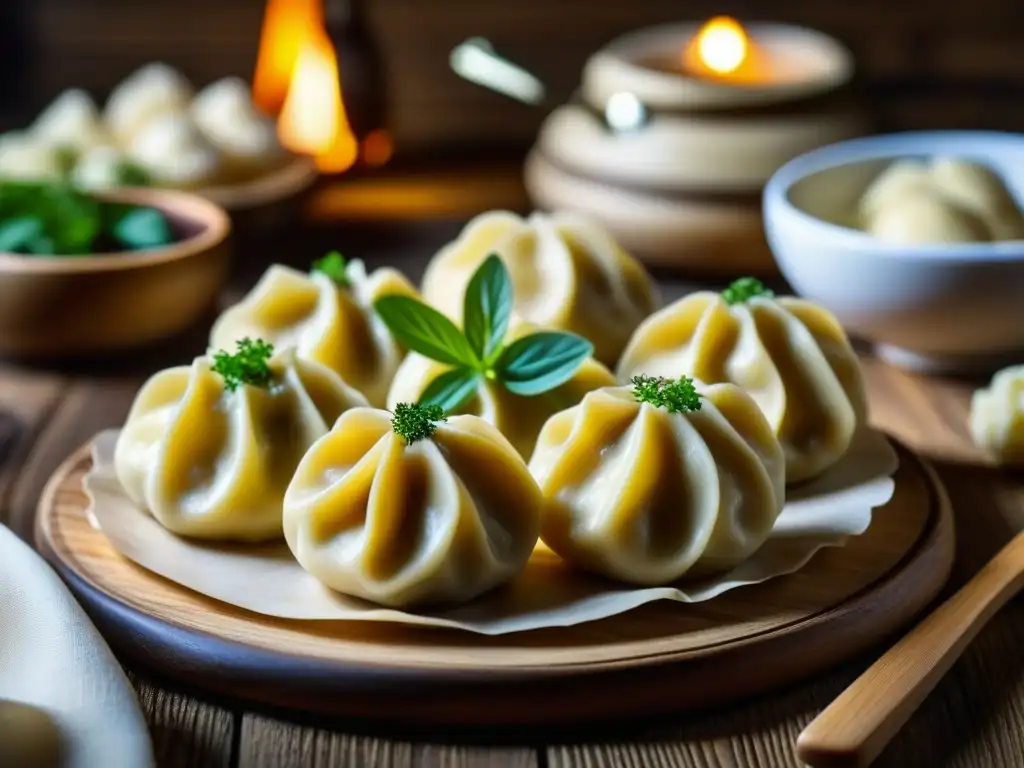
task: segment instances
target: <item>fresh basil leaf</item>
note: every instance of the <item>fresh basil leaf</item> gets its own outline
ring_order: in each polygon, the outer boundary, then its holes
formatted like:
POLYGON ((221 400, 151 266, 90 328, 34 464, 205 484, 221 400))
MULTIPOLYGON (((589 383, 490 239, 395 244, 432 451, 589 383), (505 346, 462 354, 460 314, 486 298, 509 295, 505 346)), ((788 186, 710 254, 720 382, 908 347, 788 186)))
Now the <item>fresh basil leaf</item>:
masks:
POLYGON ((158 210, 151 208, 135 208, 121 217, 113 227, 113 234, 120 243, 130 250, 135 250, 159 247, 173 242, 173 234, 169 223, 164 215, 158 210))
POLYGON ((28 249, 29 245, 44 232, 44 222, 37 216, 23 215, 0 222, 0 252, 23 252, 28 249))
POLYGON ((383 296, 375 302, 374 309, 398 341, 408 349, 434 360, 451 365, 478 369, 481 364, 461 331, 442 313, 410 297, 397 295, 383 296))
POLYGON ((544 331, 520 338, 504 349, 495 366, 495 373, 509 391, 522 396, 534 396, 555 388, 572 378, 582 363, 593 354, 593 345, 585 339, 574 334, 552 331, 544 331))
POLYGON ((508 328, 513 302, 513 288, 511 278, 504 264, 496 254, 491 254, 476 271, 468 284, 464 295, 463 322, 465 334, 472 348, 481 361, 489 362, 501 346, 508 328))
POLYGON ((454 368, 435 378, 428 386, 418 401, 418 405, 438 405, 447 415, 465 403, 477 391, 481 374, 475 370, 464 368, 454 368))

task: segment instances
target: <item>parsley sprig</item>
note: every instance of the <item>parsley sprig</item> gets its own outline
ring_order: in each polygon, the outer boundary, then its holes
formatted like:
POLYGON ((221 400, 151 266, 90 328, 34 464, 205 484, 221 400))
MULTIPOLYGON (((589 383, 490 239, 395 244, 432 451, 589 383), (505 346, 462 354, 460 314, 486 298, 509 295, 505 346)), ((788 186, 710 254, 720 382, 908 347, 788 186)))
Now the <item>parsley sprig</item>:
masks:
POLYGON ((271 375, 269 361, 273 353, 273 345, 260 339, 244 338, 236 342, 236 352, 231 354, 223 350, 214 353, 212 370, 223 377, 226 390, 233 392, 243 385, 265 387, 270 383, 271 375))
POLYGON ((439 422, 447 421, 441 406, 429 404, 398 403, 393 411, 392 428, 394 432, 404 438, 407 444, 432 437, 436 430, 439 422))
POLYGON ((312 271, 324 274, 337 284, 344 287, 350 287, 350 280, 347 273, 347 260, 336 250, 330 252, 323 257, 314 261, 311 268, 312 271))
POLYGON ((652 406, 665 409, 670 413, 679 413, 701 410, 701 399, 691 378, 683 376, 676 380, 639 375, 631 379, 634 389, 634 396, 638 402, 651 404, 652 406))
POLYGON ((411 297, 396 295, 382 297, 374 303, 375 310, 397 340, 410 350, 447 365, 451 368, 433 380, 420 397, 420 404, 439 405, 445 413, 450 413, 466 402, 485 378, 520 396, 536 396, 562 385, 572 377, 587 358, 593 354, 593 344, 576 334, 554 331, 542 331, 524 336, 509 344, 504 343, 510 323, 514 298, 511 278, 501 258, 492 253, 478 268, 467 285, 464 298, 462 331, 439 311, 411 297))
POLYGON ((759 280, 752 277, 742 277, 731 283, 721 294, 724 301, 730 305, 741 304, 757 297, 772 298, 775 294, 759 280))

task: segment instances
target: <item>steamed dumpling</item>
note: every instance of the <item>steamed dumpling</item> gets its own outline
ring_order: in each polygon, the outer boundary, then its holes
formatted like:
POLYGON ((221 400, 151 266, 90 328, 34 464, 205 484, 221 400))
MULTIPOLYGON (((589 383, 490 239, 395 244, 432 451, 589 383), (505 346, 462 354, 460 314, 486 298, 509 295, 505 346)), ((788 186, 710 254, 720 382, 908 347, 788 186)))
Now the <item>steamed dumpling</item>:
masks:
POLYGON ((242 385, 235 392, 228 391, 223 378, 212 370, 209 358, 197 358, 192 365, 167 369, 151 377, 138 393, 116 444, 115 471, 127 495, 173 533, 204 539, 259 540, 278 538, 282 533, 282 502, 287 485, 306 450, 349 408, 366 405, 365 399, 333 372, 314 362, 298 359, 288 349, 270 361, 272 378, 268 387, 242 385))
POLYGON ((990 168, 982 164, 956 158, 943 157, 933 160, 931 178, 936 188, 950 199, 985 222, 992 233, 994 239, 1000 240, 1024 238, 1024 217, 1002 179, 990 168))
POLYGON ((373 309, 373 303, 383 295, 417 296, 416 290, 400 272, 385 267, 367 275, 361 261, 350 261, 345 272, 351 287, 343 287, 321 272, 304 273, 281 265, 272 265, 241 302, 225 311, 212 327, 210 344, 215 347, 228 348, 244 337, 262 338, 279 347, 295 346, 300 356, 317 361, 339 374, 347 383, 363 392, 372 405, 384 405, 389 386, 404 356, 404 351, 373 309))
POLYGON ((786 454, 787 483, 811 479, 837 462, 847 452, 857 428, 866 419, 866 401, 862 377, 856 356, 840 324, 828 311, 810 302, 790 297, 755 296, 730 305, 718 293, 698 292, 681 299, 648 318, 635 333, 617 370, 621 381, 639 373, 672 378, 685 375, 707 383, 729 382, 744 388, 760 406, 786 454))
POLYGON ((541 539, 571 564, 605 576, 638 585, 666 585, 684 576, 698 576, 726 570, 747 559, 766 540, 783 506, 785 489, 785 463, 782 449, 754 400, 735 385, 697 386, 702 396, 700 410, 676 413, 638 401, 630 387, 605 388, 587 394, 581 404, 553 416, 541 431, 529 468, 544 494, 541 539))
POLYGON ((593 342, 597 359, 608 365, 614 365, 634 328, 657 306, 655 285, 643 267, 617 244, 611 235, 591 222, 571 213, 542 214, 537 212, 524 219, 510 212, 486 212, 470 222, 455 241, 441 250, 428 265, 422 287, 424 300, 452 318, 460 327, 464 290, 474 272, 489 255, 497 252, 508 269, 514 285, 514 318, 542 327, 573 332, 593 342))
POLYGON ((201 91, 191 105, 191 112, 194 122, 204 134, 224 155, 231 168, 232 175, 239 178, 247 178, 278 166, 287 155, 278 138, 274 121, 254 106, 249 88, 241 78, 229 77, 215 82, 201 91))
POLYGON ((21 181, 53 181, 61 178, 64 171, 59 150, 26 133, 12 132, 0 136, 0 178, 21 181))
MULTIPOLYGON (((504 435, 524 458, 529 460, 541 427, 551 415, 580 402, 585 394, 600 387, 613 386, 616 382, 614 375, 602 364, 588 357, 569 381, 554 389, 535 396, 525 396, 512 393, 500 384, 490 380, 483 380, 474 395, 454 412, 476 415, 493 425, 504 435)), ((450 366, 430 359, 417 353, 410 353, 399 368, 387 396, 387 408, 394 408, 399 402, 417 402, 426 389, 435 379, 449 370, 450 366)), ((507 334, 507 344, 540 329, 522 322, 507 334)))
POLYGON ((393 431, 390 412, 360 408, 347 411, 328 434, 316 442, 302 459, 284 498, 284 537, 300 565, 329 588, 391 607, 465 602, 511 579, 523 569, 537 541, 541 495, 522 459, 500 433, 476 416, 455 416, 438 425, 432 437, 409 443, 393 431))
POLYGON ((56 147, 66 147, 83 151, 99 146, 109 146, 112 141, 103 122, 98 109, 92 98, 84 90, 72 89, 64 92, 53 101, 37 118, 30 129, 31 134, 41 141, 56 147))
POLYGON ((897 203, 908 196, 930 187, 931 182, 929 165, 923 160, 904 159, 893 162, 875 178, 863 195, 860 204, 860 216, 865 228, 869 227, 875 216, 886 207, 897 203))
POLYGON ((183 114, 187 111, 193 96, 193 88, 186 78, 176 70, 163 63, 154 63, 142 67, 119 84, 110 95, 105 110, 105 117, 108 127, 121 142, 128 143, 155 119, 170 114, 183 114))
POLYGON ((222 158, 219 152, 198 129, 186 114, 168 114, 151 121, 129 144, 127 151, 129 158, 140 166, 160 185, 186 189, 212 185, 218 181, 222 170, 222 158))
POLYGON ((981 217, 938 193, 929 189, 925 189, 881 209, 874 217, 867 231, 882 242, 896 244, 960 243, 983 242, 992 240, 992 232, 981 217))
POLYGON ((973 394, 970 411, 970 431, 975 444, 993 455, 1000 463, 1012 465, 1024 465, 1024 364, 1000 370, 993 378, 988 388, 979 389, 973 394))
POLYGON ((124 185, 126 178, 126 169, 130 167, 129 161, 119 149, 107 146, 98 146, 88 150, 80 157, 71 174, 71 180, 78 187, 90 190, 100 190, 111 189, 124 185))

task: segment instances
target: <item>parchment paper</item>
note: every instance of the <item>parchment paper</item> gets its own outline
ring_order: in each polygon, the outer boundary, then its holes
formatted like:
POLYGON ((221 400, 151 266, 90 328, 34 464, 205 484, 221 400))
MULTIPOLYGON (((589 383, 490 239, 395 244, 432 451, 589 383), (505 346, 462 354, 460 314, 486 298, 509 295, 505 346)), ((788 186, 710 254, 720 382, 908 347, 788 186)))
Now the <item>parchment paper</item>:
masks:
POLYGON ((117 430, 100 433, 93 442, 94 467, 85 478, 91 523, 105 534, 116 550, 142 567, 201 594, 256 613, 287 619, 377 621, 455 628, 486 635, 498 635, 546 627, 570 626, 609 617, 659 599, 692 602, 709 600, 729 590, 798 571, 821 547, 842 545, 848 537, 862 534, 870 525, 873 509, 888 503, 893 493, 898 457, 882 433, 865 429, 858 435, 847 455, 824 475, 800 487, 787 489, 788 500, 768 540, 751 558, 729 572, 701 582, 661 588, 638 588, 618 584, 572 570, 556 555, 540 543, 522 574, 509 584, 460 607, 435 612, 413 613, 385 608, 328 590, 299 566, 284 543, 254 546, 200 543, 171 534, 123 493, 112 466, 117 430))

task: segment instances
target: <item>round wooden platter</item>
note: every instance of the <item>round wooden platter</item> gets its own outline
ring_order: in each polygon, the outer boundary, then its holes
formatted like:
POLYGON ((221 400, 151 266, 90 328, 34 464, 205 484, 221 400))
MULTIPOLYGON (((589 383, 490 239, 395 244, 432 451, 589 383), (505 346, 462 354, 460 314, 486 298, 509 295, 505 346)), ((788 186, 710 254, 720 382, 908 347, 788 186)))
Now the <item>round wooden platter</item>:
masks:
POLYGON ((875 512, 870 530, 842 547, 823 549, 801 572, 730 592, 697 605, 660 601, 619 616, 584 625, 490 637, 463 632, 364 622, 304 622, 268 618, 209 599, 154 575, 120 556, 88 521, 82 480, 91 463, 88 447, 80 449, 53 475, 40 501, 36 532, 37 546, 61 574, 121 658, 218 693, 306 711, 415 724, 549 726, 721 704, 812 674, 870 647, 912 620, 940 590, 951 569, 954 545, 952 514, 946 494, 930 466, 902 446, 893 500, 875 512))

